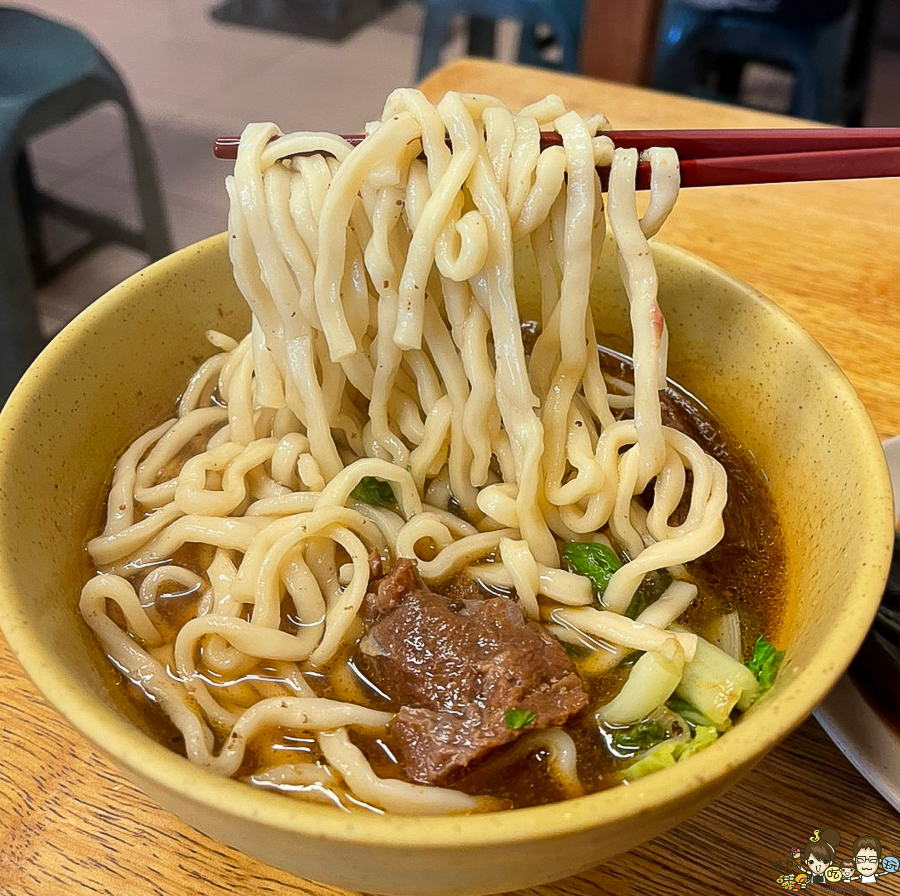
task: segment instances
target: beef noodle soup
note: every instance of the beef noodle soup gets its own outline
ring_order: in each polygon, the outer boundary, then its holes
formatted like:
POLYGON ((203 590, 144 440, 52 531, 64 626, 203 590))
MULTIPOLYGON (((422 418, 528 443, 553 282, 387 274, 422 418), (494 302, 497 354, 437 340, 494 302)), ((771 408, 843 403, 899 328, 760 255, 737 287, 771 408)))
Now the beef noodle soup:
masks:
POLYGON ((352 810, 428 814, 488 811, 562 799, 625 782, 687 759, 716 740, 770 686, 781 657, 772 644, 784 560, 779 531, 761 472, 697 401, 666 382, 668 339, 647 239, 661 226, 677 195, 677 159, 669 149, 649 150, 652 191, 643 217, 635 209, 636 153, 613 147, 601 116, 582 118, 552 96, 514 115, 490 97, 449 94, 435 107, 415 90, 399 90, 356 149, 330 134, 280 134, 272 124, 247 126, 229 186, 229 245, 236 281, 253 313, 251 332, 240 341, 211 331, 215 353, 194 373, 173 414, 128 446, 113 472, 103 528, 87 545, 97 573, 85 583, 80 608, 154 735, 204 768, 295 796, 352 810), (633 346, 629 359, 600 349, 588 296, 607 224, 597 167, 609 166, 608 216, 630 309, 633 346), (513 244, 528 244, 540 281, 540 320, 522 323, 516 298, 513 244), (557 130, 562 144, 540 152, 540 130, 557 130))

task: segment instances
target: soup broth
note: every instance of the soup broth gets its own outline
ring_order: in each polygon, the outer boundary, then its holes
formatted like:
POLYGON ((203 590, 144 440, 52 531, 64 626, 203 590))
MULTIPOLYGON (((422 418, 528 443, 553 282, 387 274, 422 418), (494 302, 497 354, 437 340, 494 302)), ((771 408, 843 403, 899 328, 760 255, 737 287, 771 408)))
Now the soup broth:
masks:
MULTIPOLYGON (((670 419, 726 467, 730 490, 724 514, 725 536, 709 554, 686 565, 687 577, 698 586, 698 596, 679 621, 690 630, 707 636, 722 618, 735 612, 739 620, 742 657, 748 657, 759 634, 777 641, 781 627, 780 603, 785 571, 783 538, 764 474, 750 453, 721 427, 713 414, 695 398, 671 381, 662 399, 670 419)), ((569 643, 565 647, 589 694, 589 706, 564 725, 577 750, 578 793, 554 774, 549 749, 540 732, 534 732, 476 762, 448 783, 466 793, 492 797, 495 807, 518 808, 551 802, 617 785, 634 755, 616 748, 610 733, 596 719, 596 710, 618 692, 636 655, 600 676, 591 673, 592 651, 569 643)), ((299 758, 325 766, 314 737, 288 728, 276 728, 259 736, 250 745, 236 777, 285 794, 310 796, 311 788, 323 803, 371 809, 375 808, 350 797, 337 780, 302 785, 261 780, 260 774, 299 758)), ((304 673, 319 695, 394 713, 401 707, 373 681, 367 658, 358 647, 364 631, 361 624, 339 654, 325 669, 304 673)), ((227 707, 238 713, 266 694, 295 693, 278 663, 261 663, 235 679, 208 671, 200 662, 197 674, 227 707)), ((138 683, 113 671, 111 685, 127 714, 158 742, 184 755, 184 739, 153 697, 138 683)), ((151 612, 170 649, 181 626, 199 612, 200 587, 160 592, 151 612)), ((391 735, 356 731, 351 737, 380 777, 407 780, 397 745, 391 735)), ((169 560, 203 577, 207 576, 212 551, 204 545, 187 545, 169 560)), ((616 351, 600 349, 604 373, 626 382, 631 377, 631 360, 616 351)), ((664 572, 649 575, 642 587, 651 603, 672 579, 664 572)), ((297 631, 290 603, 285 597, 282 610, 282 629, 297 631)), ((483 597, 515 597, 514 593, 482 585, 483 597)), ((196 446, 191 445, 168 465, 175 473, 196 446)), ((438 592, 454 593, 453 580, 433 585, 438 592)), ((150 569, 136 571, 132 579, 138 588, 150 569)), ((533 334, 538 327, 528 322, 522 329, 533 334)), ((179 677, 170 661, 168 674, 179 677)), ((216 737, 220 749, 226 734, 216 737)))

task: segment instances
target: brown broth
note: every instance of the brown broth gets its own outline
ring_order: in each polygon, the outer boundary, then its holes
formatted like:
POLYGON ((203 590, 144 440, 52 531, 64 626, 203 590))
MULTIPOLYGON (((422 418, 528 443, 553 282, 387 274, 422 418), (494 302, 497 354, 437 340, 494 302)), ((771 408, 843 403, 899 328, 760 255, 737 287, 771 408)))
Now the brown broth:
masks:
MULTIPOLYGON (((745 658, 760 632, 777 643, 785 572, 783 536, 764 473, 749 452, 720 426, 711 412, 686 392, 671 382, 665 396, 681 420, 683 429, 724 465, 728 475, 729 497, 724 516, 726 533, 720 544, 706 556, 686 566, 698 586, 700 595, 681 621, 701 634, 713 620, 733 610, 739 614, 745 658)), ((505 806, 522 807, 565 799, 566 791, 548 770, 548 755, 543 749, 509 760, 514 744, 495 751, 456 779, 452 785, 468 793, 492 795, 505 806)), ((578 772, 586 793, 617 784, 623 763, 600 734, 593 714, 618 691, 627 674, 628 661, 602 677, 583 676, 590 696, 590 707, 567 723, 566 729, 578 748, 578 772)), ((307 679, 320 696, 360 702, 375 709, 395 711, 400 707, 370 681, 357 646, 361 630, 328 671, 307 673, 307 679)), ((237 776, 243 778, 300 756, 320 758, 314 738, 286 729, 277 729, 255 739, 237 776)), ((111 668, 111 687, 124 699, 128 716, 157 741, 184 754, 180 733, 142 689, 111 668)), ((351 733, 379 776, 404 779, 391 736, 351 733)), ((151 616, 171 638, 196 609, 196 595, 160 597, 151 616)), ((211 552, 202 546, 186 546, 171 560, 204 576, 211 552)), ((601 350, 601 363, 606 371, 630 380, 630 361, 617 353, 601 350)), ((278 681, 277 670, 261 663, 253 675, 278 681)), ((207 683, 224 695, 230 684, 203 673, 207 683)), ((164 473, 172 476, 186 456, 184 452, 164 473)), ((577 649, 570 651, 577 668, 584 665, 577 649)), ((228 699, 228 708, 239 709, 242 701, 228 699)), ((290 631, 293 625, 287 611, 283 628, 290 631)), ((145 571, 132 580, 138 587, 145 571)), ((657 592, 667 583, 660 581, 657 592)))
MULTIPOLYGON (((726 432, 707 408, 671 381, 666 396, 676 409, 682 428, 727 469, 729 495, 724 514, 725 533, 721 542, 704 557, 685 566, 698 588, 698 597, 680 621, 699 634, 724 614, 736 611, 740 619, 743 656, 748 658, 760 633, 777 642, 781 623, 781 598, 785 582, 785 557, 783 535, 764 473, 747 450, 726 432)), ((548 771, 547 753, 539 750, 503 765, 503 754, 515 749, 514 743, 491 753, 452 782, 453 786, 470 794, 494 796, 505 805, 519 808, 565 799, 564 790, 548 771)), ((625 763, 621 755, 616 755, 599 732, 594 712, 617 693, 627 676, 626 663, 600 678, 581 675, 591 698, 587 709, 567 722, 565 728, 577 747, 579 777, 586 793, 618 784, 625 763)), ((402 767, 387 757, 400 755, 388 736, 382 739, 354 734, 354 738, 381 777, 404 778, 402 767), (376 749, 375 739, 389 747, 376 749)), ((630 361, 615 353, 604 353, 604 370, 620 367, 616 374, 630 380, 630 361)), ((374 708, 396 711, 400 706, 382 699, 368 703, 374 708)), ((366 666, 359 654, 350 653, 360 671, 366 666)), ((577 651, 570 651, 577 669, 583 665, 577 651)), ((657 595, 668 582, 664 580, 656 584, 657 595)))
MULTIPOLYGON (((663 398, 677 416, 683 430, 725 467, 728 477, 728 499, 723 515, 725 534, 720 543, 704 556, 685 566, 699 587, 699 597, 682 618, 685 625, 700 633, 715 619, 735 610, 740 616, 744 656, 749 655, 757 636, 764 633, 771 641, 777 640, 781 627, 782 597, 785 586, 785 551, 783 534, 765 474, 751 453, 721 425, 711 411, 677 384, 669 380, 663 398)), ((601 349, 601 364, 604 370, 631 380, 631 362, 625 355, 601 349)))

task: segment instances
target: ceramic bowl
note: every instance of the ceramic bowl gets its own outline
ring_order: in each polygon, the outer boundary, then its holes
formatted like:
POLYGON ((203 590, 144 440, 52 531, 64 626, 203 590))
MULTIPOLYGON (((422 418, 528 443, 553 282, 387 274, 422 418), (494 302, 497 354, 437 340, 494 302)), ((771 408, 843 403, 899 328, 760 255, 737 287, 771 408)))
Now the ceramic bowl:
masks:
MULTIPOLYGON (((846 668, 874 617, 894 542, 891 491, 882 451, 870 420, 846 378, 820 346, 791 319, 750 287, 685 252, 658 243, 655 249, 662 284, 660 300, 671 332, 670 375, 708 405, 730 431, 753 452, 768 477, 787 541, 787 578, 779 643, 788 653, 774 689, 732 730, 702 754, 633 784, 553 805, 465 817, 431 818, 349 816, 326 806, 307 805, 202 771, 158 744, 127 717, 100 670, 103 658, 77 612, 79 592, 88 573, 84 541, 98 527, 99 511, 114 461, 128 443, 171 409, 191 372, 210 351, 203 334, 212 327, 238 336, 247 329, 248 315, 232 281, 224 234, 177 253, 130 278, 86 310, 53 341, 24 377, 0 416, 0 617, 6 638, 30 677, 60 713, 152 798, 203 831, 272 865, 321 882, 378 894, 481 894, 532 886, 583 871, 674 826, 717 797, 808 715, 846 668)), ((628 333, 624 298, 606 269, 596 294, 600 330, 628 333)))

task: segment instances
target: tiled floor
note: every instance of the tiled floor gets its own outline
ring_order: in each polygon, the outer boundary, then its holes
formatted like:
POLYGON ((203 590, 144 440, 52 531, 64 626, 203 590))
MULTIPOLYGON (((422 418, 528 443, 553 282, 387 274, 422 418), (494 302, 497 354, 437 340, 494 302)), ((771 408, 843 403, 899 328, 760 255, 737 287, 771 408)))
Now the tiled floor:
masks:
MULTIPOLYGON (((216 134, 238 133, 248 120, 273 120, 285 128, 311 127, 340 132, 356 132, 365 121, 377 115, 388 91, 414 81, 422 12, 418 3, 402 3, 340 44, 217 23, 207 15, 215 0, 31 0, 22 6, 74 24, 98 42, 126 80, 148 130, 155 152, 175 245, 179 248, 226 228, 226 201, 223 180, 229 166, 212 158, 209 141, 216 134)), ((101 107, 73 123, 42 136, 32 147, 38 181, 50 190, 137 223, 138 217, 119 115, 116 109, 101 107)), ((145 258, 135 251, 109 246, 91 255, 42 290, 40 298, 44 330, 51 335, 84 306, 145 263, 145 258)), ((900 103, 896 89, 900 72, 900 51, 880 51, 876 57, 871 86, 868 117, 871 124, 900 124, 900 103)))

